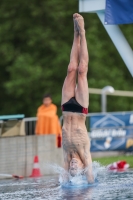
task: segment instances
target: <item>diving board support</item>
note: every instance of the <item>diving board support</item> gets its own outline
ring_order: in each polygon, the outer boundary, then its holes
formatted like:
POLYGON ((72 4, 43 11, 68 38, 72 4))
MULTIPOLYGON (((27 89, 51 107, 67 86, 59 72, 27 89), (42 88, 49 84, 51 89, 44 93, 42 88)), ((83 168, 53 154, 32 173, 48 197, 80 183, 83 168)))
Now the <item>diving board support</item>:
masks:
POLYGON ((79 12, 95 12, 100 11, 105 9, 105 0, 79 0, 79 12))
POLYGON ((102 23, 104 27, 111 39, 119 53, 122 58, 124 62, 131 74, 133 77, 133 52, 131 48, 123 34, 118 25, 104 25, 104 12, 97 12, 97 14, 102 23))
POLYGON ((104 21, 104 13, 106 0, 79 0, 79 12, 84 12, 89 13, 93 12, 97 13, 97 14, 105 29, 110 37, 112 41, 119 53, 124 62, 132 76, 133 76, 133 51, 127 41, 123 34, 118 25, 106 25, 106 23, 104 21))

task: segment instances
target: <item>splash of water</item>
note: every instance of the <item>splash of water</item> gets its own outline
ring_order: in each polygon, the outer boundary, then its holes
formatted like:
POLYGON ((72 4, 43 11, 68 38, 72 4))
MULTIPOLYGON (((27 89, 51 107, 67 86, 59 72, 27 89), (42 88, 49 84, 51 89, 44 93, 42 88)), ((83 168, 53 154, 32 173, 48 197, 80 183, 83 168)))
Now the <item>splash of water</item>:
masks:
MULTIPOLYGON (((61 186, 67 187, 76 186, 74 187, 81 186, 79 187, 84 186, 88 186, 88 182, 86 178, 85 174, 89 169, 89 167, 86 168, 82 170, 79 170, 75 176, 71 176, 69 172, 68 172, 63 168, 55 164, 49 165, 56 173, 60 174, 59 175, 59 182, 61 186)), ((94 161, 92 164, 92 171, 94 179, 95 180, 93 184, 89 184, 91 185, 92 185, 92 186, 98 182, 98 175, 100 175, 104 170, 104 175, 106 171, 106 167, 102 166, 97 162, 94 161)))

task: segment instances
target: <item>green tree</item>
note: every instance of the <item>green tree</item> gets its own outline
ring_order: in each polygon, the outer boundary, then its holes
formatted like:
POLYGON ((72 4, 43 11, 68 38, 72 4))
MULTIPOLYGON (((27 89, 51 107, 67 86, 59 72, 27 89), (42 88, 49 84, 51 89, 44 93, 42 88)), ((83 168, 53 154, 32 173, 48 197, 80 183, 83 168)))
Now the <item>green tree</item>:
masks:
MULTIPOLYGON (((78 12, 78 0, 73 1, 69 0, 65 2, 61 0, 41 1, 42 0, 23 1, 21 0, 8 2, 1 0, 0 7, 0 78, 1 82, 0 87, 0 114, 8 114, 23 113, 27 116, 35 116, 37 107, 41 104, 43 93, 52 93, 53 101, 57 104, 59 115, 61 114, 60 106, 61 92, 63 82, 66 74, 73 37, 73 26, 72 15, 74 12, 78 12)), ((112 85, 115 89, 124 90, 133 90, 132 79, 130 74, 99 20, 96 14, 88 14, 83 14, 85 19, 87 40, 88 44, 90 59, 88 77, 88 83, 90 87, 102 88, 107 85, 112 85)), ((108 97, 108 111, 129 110, 133 110, 132 98, 108 97)), ((100 112, 100 95, 90 95, 90 112, 100 112)), ((123 25, 121 27, 128 39, 132 47, 133 45, 132 37, 133 27, 130 25, 123 25)))

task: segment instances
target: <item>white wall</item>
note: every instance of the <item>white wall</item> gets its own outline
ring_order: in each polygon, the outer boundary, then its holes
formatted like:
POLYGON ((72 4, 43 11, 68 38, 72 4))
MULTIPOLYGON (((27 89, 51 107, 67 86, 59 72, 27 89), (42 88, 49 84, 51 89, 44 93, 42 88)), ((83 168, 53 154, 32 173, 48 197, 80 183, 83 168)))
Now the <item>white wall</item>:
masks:
POLYGON ((25 177, 26 177, 30 176, 32 172, 34 156, 38 154, 41 173, 42 175, 55 174, 55 172, 46 164, 49 163, 53 164, 55 163, 61 166, 63 165, 63 160, 62 149, 56 147, 55 135, 44 135, 42 136, 21 136, 4 138, 0 138, 0 174, 4 173, 5 174, 12 174, 21 175, 25 177))

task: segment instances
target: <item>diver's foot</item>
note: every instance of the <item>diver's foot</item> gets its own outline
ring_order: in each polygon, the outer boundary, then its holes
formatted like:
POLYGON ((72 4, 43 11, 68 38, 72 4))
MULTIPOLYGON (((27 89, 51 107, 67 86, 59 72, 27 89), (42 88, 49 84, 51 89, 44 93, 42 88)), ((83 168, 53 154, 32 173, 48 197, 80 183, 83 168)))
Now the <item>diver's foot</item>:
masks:
POLYGON ((75 19, 76 23, 80 36, 83 36, 81 35, 85 33, 84 24, 84 19, 80 14, 76 13, 73 15, 75 15, 75 19))
POLYGON ((76 36, 79 36, 79 31, 78 26, 76 20, 76 19, 78 15, 78 13, 74 13, 76 14, 73 14, 73 18, 74 26, 74 34, 76 34, 76 36))

